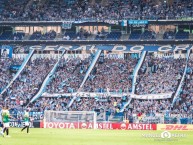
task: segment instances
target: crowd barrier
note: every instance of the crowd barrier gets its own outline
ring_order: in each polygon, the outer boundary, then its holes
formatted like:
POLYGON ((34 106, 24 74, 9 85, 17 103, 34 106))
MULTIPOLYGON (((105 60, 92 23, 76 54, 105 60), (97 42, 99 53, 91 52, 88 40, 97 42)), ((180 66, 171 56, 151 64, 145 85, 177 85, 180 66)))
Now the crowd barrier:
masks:
MULTIPOLYGON (((119 123, 101 122, 97 122, 96 125, 96 129, 109 130, 150 130, 154 131, 156 130, 165 131, 163 130, 172 131, 193 131, 193 125, 187 124, 154 124, 128 123, 119 123)), ((94 124, 91 122, 47 122, 45 125, 43 121, 32 121, 34 122, 30 122, 30 127, 33 128, 51 128, 70 129, 94 129, 94 124)), ((20 122, 15 121, 11 121, 10 123, 10 127, 22 127, 24 126, 24 122, 18 123, 20 122)))

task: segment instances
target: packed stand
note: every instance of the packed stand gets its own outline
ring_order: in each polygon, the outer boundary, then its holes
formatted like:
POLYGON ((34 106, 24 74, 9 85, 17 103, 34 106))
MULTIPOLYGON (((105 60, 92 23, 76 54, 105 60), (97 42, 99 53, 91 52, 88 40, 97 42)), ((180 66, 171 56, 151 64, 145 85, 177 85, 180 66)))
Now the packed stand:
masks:
POLYGON ((173 107, 172 103, 172 99, 152 100, 138 100, 134 99, 125 110, 127 116, 133 116, 135 122, 144 123, 162 123, 169 124, 173 123, 174 124, 179 123, 183 123, 185 124, 190 123, 191 125, 192 118, 192 114, 193 104, 191 99, 193 98, 189 97, 185 102, 181 103, 176 103, 173 107))
POLYGON ((60 60, 59 66, 58 67, 51 82, 50 83, 47 87, 47 89, 46 89, 48 93, 68 93, 75 92, 79 89, 80 85, 82 82, 89 66, 90 66, 92 58, 90 57, 83 59, 79 58, 75 58, 65 59, 60 60))
POLYGON ((160 19, 178 19, 189 18, 193 17, 193 5, 192 0, 180 0, 177 2, 169 3, 171 2, 148 0, 141 0, 137 1, 129 0, 108 0, 104 2, 98 3, 94 3, 87 0, 82 1, 78 0, 74 2, 59 0, 55 1, 49 0, 45 2, 39 1, 33 1, 30 5, 30 0, 26 0, 22 1, 18 0, 3 0, 2 4, 2 8, 0 16, 0 21, 14 21, 18 20, 29 21, 49 21, 72 20, 99 20, 103 21, 111 19, 112 20, 135 19, 142 19, 147 20, 151 19, 155 20, 160 19))
POLYGON ((121 97, 97 96, 93 98, 94 97, 78 97, 71 103, 73 96, 59 96, 57 97, 42 97, 37 100, 34 102, 29 104, 29 107, 32 112, 43 112, 47 110, 56 111, 95 111, 97 114, 104 113, 107 115, 105 117, 99 118, 103 120, 103 121, 107 119, 108 121, 108 118, 112 120, 115 118, 116 120, 118 119, 123 120, 124 113, 122 112, 121 111, 121 110, 126 102, 128 101, 128 97, 126 96, 121 97))
MULTIPOLYGON (((24 20, 24 18, 21 18, 25 15, 26 11, 25 13, 25 8, 28 3, 31 0, 1 0, 1 6, 0 21, 11 21, 24 20)), ((29 18, 28 20, 30 20, 29 18)))
POLYGON ((187 115, 191 115, 193 110, 193 99, 192 95, 193 93, 192 89, 193 83, 193 60, 191 57, 190 60, 189 60, 187 69, 186 76, 184 82, 179 98, 175 100, 175 103, 176 109, 180 110, 179 112, 182 114, 187 115))
POLYGON ((180 58, 176 59, 172 58, 158 58, 153 56, 147 55, 140 70, 139 71, 137 79, 136 95, 137 94, 141 95, 146 94, 150 94, 167 93, 171 92, 173 93, 175 92, 179 82, 180 81, 183 74, 186 62, 185 59, 180 58))
POLYGON ((87 92, 103 92, 107 91, 112 92, 129 92, 131 91, 132 81, 132 74, 135 67, 138 61, 139 60, 135 59, 132 58, 128 60, 116 58, 105 58, 104 61, 98 60, 97 64, 96 64, 91 73, 84 86, 83 90, 87 92))
POLYGON ((124 104, 127 100, 127 98, 125 97, 99 97, 95 96, 97 97, 77 97, 75 101, 72 104, 69 109, 69 111, 94 111, 99 113, 104 111, 108 113, 109 114, 113 114, 120 113, 120 111, 124 105, 124 104))
POLYGON ((30 105, 34 111, 43 111, 47 110, 62 111, 90 111, 101 112, 101 110, 111 113, 119 113, 124 104, 127 100, 126 101, 126 97, 121 98, 121 97, 81 97, 77 97, 71 105, 72 106, 67 106, 69 105, 72 98, 73 97, 56 97, 58 98, 53 97, 53 98, 42 97, 36 101, 32 104, 30 105))
POLYGON ((133 114, 142 114, 146 116, 154 116, 158 113, 162 113, 167 110, 171 109, 171 104, 170 100, 165 99, 163 100, 138 100, 134 99, 129 105, 127 108, 127 111, 133 114))
POLYGON ((42 58, 38 58, 28 62, 24 69, 18 77, 8 89, 6 93, 3 94, 6 101, 5 103, 12 107, 13 108, 21 109, 37 92, 40 88, 42 83, 49 72, 53 67, 56 62, 56 60, 54 59, 42 58))
POLYGON ((172 113, 172 109, 171 102, 169 99, 157 100, 140 100, 134 99, 129 105, 125 110, 126 115, 129 121, 130 120, 131 122, 140 123, 154 123, 152 124, 164 123, 164 119, 166 114, 168 114, 172 113))
POLYGON ((6 58, 2 59, 1 57, 0 62, 0 77, 1 75, 0 80, 0 92, 5 88, 12 79, 14 76, 16 72, 14 72, 11 70, 11 66, 18 65, 20 66, 22 64, 23 60, 18 58, 6 58))
POLYGON ((28 105, 30 106, 32 111, 43 112, 46 110, 59 111, 67 111, 68 109, 68 105, 70 102, 72 98, 73 97, 60 97, 54 98, 54 97, 52 98, 42 97, 40 98, 32 104, 28 105))

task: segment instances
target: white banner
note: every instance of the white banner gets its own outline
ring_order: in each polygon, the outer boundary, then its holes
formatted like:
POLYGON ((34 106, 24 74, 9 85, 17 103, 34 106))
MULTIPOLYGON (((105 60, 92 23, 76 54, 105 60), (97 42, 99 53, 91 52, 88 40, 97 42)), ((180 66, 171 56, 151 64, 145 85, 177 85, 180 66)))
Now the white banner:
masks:
POLYGON ((53 94, 47 93, 46 92, 42 94, 42 97, 56 97, 65 96, 69 97, 69 96, 86 97, 106 97, 104 96, 109 97, 107 96, 115 97, 119 97, 128 96, 134 99, 138 99, 149 100, 154 99, 152 100, 159 99, 166 99, 171 98, 172 94, 172 92, 167 93, 155 94, 138 95, 129 93, 112 93, 110 92, 104 93, 84 92, 67 93, 55 93, 53 94))
POLYGON ((168 93, 166 93, 154 94, 140 95, 132 94, 131 97, 135 99, 151 100, 160 99, 166 99, 171 98, 172 94, 172 92, 168 93))

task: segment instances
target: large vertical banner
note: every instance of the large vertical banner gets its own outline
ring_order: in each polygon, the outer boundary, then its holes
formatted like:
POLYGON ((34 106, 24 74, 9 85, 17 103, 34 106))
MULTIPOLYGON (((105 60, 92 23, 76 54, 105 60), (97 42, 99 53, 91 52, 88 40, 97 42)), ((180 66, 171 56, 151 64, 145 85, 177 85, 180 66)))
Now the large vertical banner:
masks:
POLYGON ((12 46, 6 45, 2 45, 0 48, 1 52, 0 50, 0 57, 3 58, 12 58, 13 49, 12 46))

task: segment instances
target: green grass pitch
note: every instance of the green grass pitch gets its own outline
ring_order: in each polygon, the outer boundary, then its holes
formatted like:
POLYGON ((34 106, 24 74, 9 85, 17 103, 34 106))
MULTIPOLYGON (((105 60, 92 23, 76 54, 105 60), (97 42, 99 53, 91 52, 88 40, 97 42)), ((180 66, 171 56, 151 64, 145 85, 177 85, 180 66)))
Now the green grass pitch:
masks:
POLYGON ((0 136, 0 145, 193 145, 193 131, 174 131, 170 133, 181 133, 186 134, 186 137, 177 139, 178 140, 170 141, 164 141, 156 140, 152 138, 146 138, 142 137, 142 134, 156 133, 160 133, 163 131, 142 131, 120 130, 88 130, 84 129, 80 130, 76 129, 38 129, 34 128, 30 129, 30 134, 26 134, 26 131, 25 131, 21 133, 19 128, 10 128, 10 138, 0 136))

